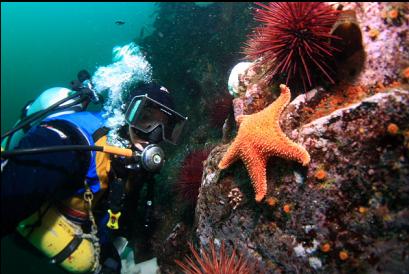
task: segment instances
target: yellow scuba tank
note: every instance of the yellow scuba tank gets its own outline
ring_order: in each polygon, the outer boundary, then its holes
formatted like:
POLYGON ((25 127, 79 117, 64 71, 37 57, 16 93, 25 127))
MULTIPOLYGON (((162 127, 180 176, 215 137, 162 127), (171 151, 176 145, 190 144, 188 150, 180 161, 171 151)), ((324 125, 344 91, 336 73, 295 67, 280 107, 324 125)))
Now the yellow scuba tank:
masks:
POLYGON ((92 270, 97 262, 96 251, 91 239, 82 237, 83 233, 81 227, 67 219, 55 206, 46 206, 42 207, 40 211, 33 214, 18 224, 17 231, 46 256, 51 259, 51 263, 57 263, 66 270, 72 273, 84 273, 92 270))

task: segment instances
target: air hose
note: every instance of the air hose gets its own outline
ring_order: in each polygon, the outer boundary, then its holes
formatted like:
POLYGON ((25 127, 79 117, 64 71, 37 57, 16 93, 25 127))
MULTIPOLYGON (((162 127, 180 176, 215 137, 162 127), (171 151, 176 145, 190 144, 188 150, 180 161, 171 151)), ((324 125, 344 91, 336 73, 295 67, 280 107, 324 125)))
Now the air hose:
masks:
POLYGON ((43 147, 27 149, 17 149, 10 151, 1 151, 1 158, 9 158, 15 156, 32 154, 45 153, 59 152, 64 151, 99 151, 107 153, 112 154, 128 157, 136 156, 135 153, 130 149, 123 148, 111 146, 99 146, 77 145, 71 145, 67 146, 59 146, 43 147))
POLYGON ((77 104, 81 102, 85 99, 89 97, 89 95, 81 93, 76 93, 72 95, 59 101, 45 109, 39 112, 34 113, 27 117, 19 123, 16 127, 2 135, 1 136, 1 140, 2 140, 6 137, 13 134, 17 131, 28 125, 34 121, 46 115, 52 111, 56 109, 62 104, 76 97, 80 97, 78 99, 68 105, 63 107, 63 109, 67 108, 73 105, 77 104))
POLYGON ((126 157, 137 157, 141 164, 144 169, 151 172, 156 172, 163 166, 164 162, 164 151, 158 146, 154 144, 150 144, 141 152, 134 151, 131 149, 117 147, 108 145, 102 146, 76 145, 42 147, 26 149, 16 149, 9 151, 1 151, 1 158, 3 159, 10 158, 15 156, 24 155, 44 153, 49 153, 65 151, 98 151, 106 153, 113 154, 126 157))

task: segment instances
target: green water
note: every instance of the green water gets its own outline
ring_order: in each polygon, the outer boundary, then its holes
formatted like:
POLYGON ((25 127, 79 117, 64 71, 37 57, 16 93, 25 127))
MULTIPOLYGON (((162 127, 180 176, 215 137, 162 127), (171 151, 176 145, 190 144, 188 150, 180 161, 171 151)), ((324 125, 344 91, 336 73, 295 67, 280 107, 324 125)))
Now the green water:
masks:
POLYGON ((82 68, 89 70, 91 74, 95 71, 96 67, 112 63, 112 48, 117 45, 124 45, 139 37, 142 27, 145 36, 151 31, 157 6, 153 3, 1 3, 1 126, 2 133, 11 128, 18 118, 22 107, 28 100, 33 99, 47 88, 58 86, 68 87, 68 83, 76 78, 77 72, 82 68), (125 22, 122 26, 114 23, 119 20, 125 22))

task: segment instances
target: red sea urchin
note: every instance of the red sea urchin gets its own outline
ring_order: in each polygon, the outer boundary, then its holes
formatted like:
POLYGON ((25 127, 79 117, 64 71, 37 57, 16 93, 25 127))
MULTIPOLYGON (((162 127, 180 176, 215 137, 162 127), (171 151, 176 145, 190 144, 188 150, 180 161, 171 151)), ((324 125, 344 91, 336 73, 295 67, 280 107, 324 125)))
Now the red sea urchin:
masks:
POLYGON ((328 63, 328 59, 333 56, 333 52, 337 50, 329 44, 331 38, 340 39, 330 34, 332 28, 337 19, 339 11, 334 10, 327 4, 320 2, 270 2, 268 6, 261 3, 255 3, 265 9, 256 9, 255 16, 255 20, 262 22, 264 25, 255 29, 255 33, 251 34, 244 50, 248 59, 255 60, 259 59, 259 64, 266 68, 265 77, 266 81, 271 81, 275 75, 286 75, 286 83, 295 76, 301 78, 305 89, 312 87, 313 83, 312 71, 322 72, 330 82, 335 83, 329 72, 331 69, 328 63))
POLYGON ((176 185, 176 190, 182 198, 183 200, 188 202, 192 204, 196 203, 202 178, 203 170, 203 163, 207 158, 211 150, 206 148, 202 149, 196 150, 187 155, 181 167, 179 178, 176 185))
POLYGON ((189 243, 189 248, 193 255, 193 258, 187 256, 184 263, 176 259, 176 262, 181 268, 185 274, 238 274, 236 273, 244 274, 248 274, 255 270, 250 265, 244 257, 236 254, 236 249, 233 250, 230 256, 226 253, 224 240, 221 245, 220 252, 216 252, 216 249, 213 243, 211 241, 209 251, 203 248, 200 249, 200 255, 193 246, 193 244, 189 243))

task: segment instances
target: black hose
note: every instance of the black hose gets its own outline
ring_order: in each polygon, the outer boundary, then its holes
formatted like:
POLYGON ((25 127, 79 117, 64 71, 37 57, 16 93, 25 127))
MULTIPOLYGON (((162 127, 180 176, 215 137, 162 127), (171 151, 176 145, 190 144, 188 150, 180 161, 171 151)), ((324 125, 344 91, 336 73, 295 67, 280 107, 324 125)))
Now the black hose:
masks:
POLYGON ((20 149, 9 151, 7 151, 1 152, 1 158, 9 158, 14 156, 25 155, 33 154, 46 153, 58 152, 67 151, 103 151, 103 146, 99 146, 79 145, 71 145, 67 146, 63 145, 65 146, 59 146, 43 147, 27 149, 20 149))
MULTIPOLYGON (((82 102, 86 98, 84 95, 79 98, 75 100, 71 103, 67 105, 55 108, 56 110, 60 110, 62 111, 78 104, 82 102)), ((21 125, 24 129, 27 123, 30 123, 31 123, 31 121, 27 122, 24 122, 24 125, 22 125, 21 124, 21 120, 20 123, 17 124, 16 127, 18 126, 19 128, 13 129, 11 135, 7 139, 5 147, 4 147, 6 150, 9 149, 9 146, 12 139, 12 135, 21 128, 21 125)), ((45 112, 47 112, 48 113, 44 113, 44 116, 48 114, 54 110, 50 110, 45 112)), ((38 118, 36 117, 33 119, 35 120, 38 118)), ((43 114, 39 115, 42 116, 43 116, 43 114)))
POLYGON ((81 102, 88 97, 88 95, 81 93, 77 93, 61 100, 50 106, 44 110, 40 111, 41 112, 34 113, 29 116, 27 116, 24 120, 20 121, 18 125, 12 129, 1 136, 1 140, 2 140, 6 137, 13 134, 17 131, 23 128, 34 121, 47 114, 58 107, 59 106, 67 101, 79 96, 81 96, 79 98, 72 103, 67 106, 64 106, 60 109, 64 109, 81 102))

